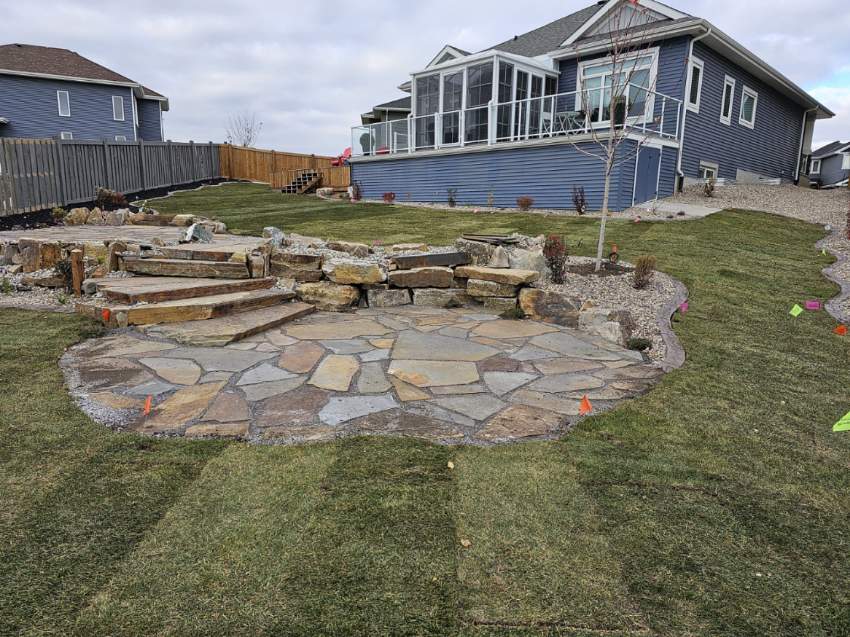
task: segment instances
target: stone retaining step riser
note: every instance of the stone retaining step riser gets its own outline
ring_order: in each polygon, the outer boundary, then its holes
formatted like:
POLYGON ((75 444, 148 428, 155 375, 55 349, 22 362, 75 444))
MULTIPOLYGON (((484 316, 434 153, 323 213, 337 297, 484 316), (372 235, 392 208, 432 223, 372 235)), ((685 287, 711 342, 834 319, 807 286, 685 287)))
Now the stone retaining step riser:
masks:
POLYGON ((124 257, 123 262, 123 267, 127 272, 156 276, 195 277, 225 279, 247 279, 251 278, 249 270, 245 263, 238 263, 192 260, 124 257))
POLYGON ((125 282, 111 280, 95 283, 107 301, 127 305, 138 303, 156 303, 241 292, 269 289, 275 286, 275 278, 237 280, 218 280, 202 279, 195 281, 188 279, 184 281, 176 277, 161 278, 157 277, 133 277, 125 282))

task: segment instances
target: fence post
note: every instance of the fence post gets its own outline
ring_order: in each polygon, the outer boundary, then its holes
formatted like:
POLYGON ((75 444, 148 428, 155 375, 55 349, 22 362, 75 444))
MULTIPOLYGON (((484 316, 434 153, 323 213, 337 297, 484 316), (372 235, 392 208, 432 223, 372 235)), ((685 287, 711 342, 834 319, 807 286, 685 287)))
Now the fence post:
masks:
POLYGON ((113 189, 111 174, 110 155, 107 141, 104 139, 102 145, 104 172, 104 183, 103 187, 107 189, 113 189))
POLYGON ((174 163, 173 150, 173 144, 170 139, 167 143, 170 183, 169 185, 172 186, 175 184, 174 163))
POLYGON ((197 165, 195 151, 195 147, 194 142, 190 140, 189 144, 191 157, 191 178, 190 182, 197 181, 197 165))
POLYGON ((138 142, 140 175, 142 193, 147 190, 147 186, 146 171, 145 162, 144 141, 140 139, 138 142))
POLYGON ((65 162, 63 147, 63 141, 60 139, 54 142, 55 151, 57 156, 57 169, 59 173, 59 205, 63 206, 67 204, 68 195, 66 185, 65 162))

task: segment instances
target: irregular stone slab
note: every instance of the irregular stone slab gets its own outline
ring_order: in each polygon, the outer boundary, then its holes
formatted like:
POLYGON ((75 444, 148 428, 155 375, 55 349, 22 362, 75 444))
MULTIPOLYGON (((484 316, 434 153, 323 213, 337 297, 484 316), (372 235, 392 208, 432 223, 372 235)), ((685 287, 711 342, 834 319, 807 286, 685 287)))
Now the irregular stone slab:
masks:
POLYGON ((176 349, 176 345, 152 340, 137 338, 124 334, 91 341, 91 346, 87 343, 80 351, 80 357, 85 359, 102 357, 115 358, 154 353, 176 349))
POLYGON ((202 374, 201 368, 194 362, 189 360, 162 358, 145 358, 138 361, 151 369, 159 376, 170 383, 178 385, 193 385, 197 383, 202 374))
POLYGON ((459 413, 445 409, 431 402, 420 402, 409 406, 408 410, 412 413, 443 421, 449 423, 453 423, 470 429, 474 428, 477 424, 475 420, 459 413))
POLYGON ((454 280, 454 272, 451 268, 439 267, 425 267, 406 270, 397 270, 389 273, 388 278, 390 285, 400 288, 451 288, 454 280))
POLYGON ((141 398, 120 395, 109 392, 99 392, 88 395, 88 398, 105 407, 116 410, 138 410, 142 409, 145 401, 141 398))
POLYGON ((411 296, 409 290, 405 289, 369 289, 367 292, 367 300, 370 308, 382 308, 403 306, 411 304, 411 296))
POLYGON ((470 279, 467 284, 467 292, 470 296, 478 298, 481 297, 515 297, 517 293, 517 286, 475 279, 470 279))
POLYGON ((576 359, 564 358, 555 358, 555 359, 539 361, 534 363, 535 368, 541 373, 545 375, 551 375, 581 372, 599 370, 603 369, 603 364, 595 361, 585 361, 576 359))
POLYGON ((127 394, 145 397, 150 396, 157 397, 172 391, 177 388, 175 386, 163 381, 156 380, 152 380, 134 386, 127 390, 127 394))
POLYGON ((204 375, 200 380, 200 382, 205 384, 208 383, 220 381, 229 381, 233 374, 228 372, 213 372, 204 375))
POLYGON ((497 372, 485 372, 483 376, 487 386, 492 392, 498 396, 505 395, 538 378, 535 374, 512 372, 497 372))
POLYGON ((390 349, 379 349, 373 351, 362 354, 359 357, 361 361, 366 362, 372 362, 379 361, 388 360, 390 356, 390 349))
POLYGON ((300 376, 290 379, 246 386, 242 388, 247 400, 251 402, 255 402, 265 400, 278 395, 287 394, 297 389, 303 385, 306 380, 305 376, 300 376))
POLYGON ((279 348, 283 348, 296 343, 297 340, 284 334, 278 329, 273 329, 264 334, 265 338, 273 345, 279 348))
POLYGON ((480 372, 515 372, 520 371, 521 365, 520 361, 509 358, 503 355, 502 355, 480 362, 478 366, 480 372))
POLYGON ((534 337, 530 342, 535 346, 559 353, 564 356, 602 361, 609 360, 616 360, 622 357, 614 353, 602 349, 566 332, 558 332, 534 337))
POLYGON ((322 262, 322 255, 290 253, 275 251, 270 258, 270 274, 275 277, 291 279, 300 282, 315 282, 321 280, 322 276, 321 268, 322 262))
POLYGON ((321 346, 311 342, 300 342, 285 349, 278 360, 278 367, 294 373, 309 373, 323 356, 325 352, 321 346))
POLYGON ((357 385, 358 392, 362 394, 380 394, 391 390, 391 384, 385 375, 381 363, 366 363, 362 366, 357 385))
POLYGON ((555 358, 558 357, 556 353, 551 351, 528 345, 511 354, 510 353, 510 358, 523 362, 530 361, 536 361, 555 358))
POLYGON ((659 368, 648 365, 634 365, 626 367, 602 370, 597 374, 600 378, 622 380, 630 379, 639 380, 651 380, 661 376, 663 372, 659 368))
POLYGON ((141 421, 134 427, 135 431, 146 433, 163 433, 179 431, 186 423, 196 419, 207 409, 211 402, 224 386, 223 382, 198 385, 179 390, 155 408, 149 417, 141 421))
POLYGON ((244 373, 236 385, 240 387, 295 378, 295 374, 283 370, 268 363, 265 363, 244 373))
POLYGON ((558 432, 562 426, 564 419, 560 414, 550 411, 524 405, 513 405, 498 414, 490 420, 482 430, 477 433, 475 437, 480 440, 490 442, 501 442, 524 438, 544 436, 558 432))
POLYGON ((604 387, 605 382, 593 376, 581 374, 564 374, 547 376, 529 385, 528 389, 532 391, 548 393, 576 392, 604 387))
POLYGON ((447 327, 439 330, 440 335, 455 338, 465 339, 468 335, 471 328, 451 327, 447 327))
POLYGON ((400 255, 392 258, 391 262, 395 263, 399 270, 407 270, 431 267, 453 267, 470 263, 470 258, 468 254, 461 252, 453 252, 451 253, 436 253, 416 255, 400 255))
POLYGON ((426 361, 462 361, 477 362, 496 355, 501 352, 491 347, 466 340, 443 336, 436 334, 424 334, 413 331, 406 331, 399 334, 392 351, 393 359, 421 360, 426 361))
POLYGON ((370 254, 371 250, 368 245, 362 243, 358 243, 342 241, 332 241, 327 243, 327 248, 337 252, 343 252, 359 258, 365 258, 370 254))
POLYGON ((498 339, 507 338, 523 338, 547 334, 559 331, 554 327, 531 321, 501 320, 502 319, 486 322, 474 329, 473 333, 479 336, 498 339))
POLYGON ((364 340, 353 339, 347 340, 337 340, 321 341, 322 345, 336 354, 344 354, 348 355, 365 353, 373 350, 372 346, 364 340))
POLYGON ((431 398, 431 396, 425 392, 409 384, 402 381, 394 377, 390 379, 401 402, 411 402, 427 400, 431 398))
POLYGON ((344 392, 348 391, 353 377, 359 369, 359 364, 356 358, 349 356, 330 355, 323 360, 310 379, 309 384, 325 390, 344 392))
POLYGON ((501 246, 497 246, 487 264, 487 268, 505 269, 510 268, 510 257, 506 249, 501 246))
POLYGON ((371 414, 389 410, 399 406, 394 397, 390 394, 375 396, 361 396, 333 397, 319 414, 319 419, 327 425, 334 426, 371 414))
POLYGON ((476 265, 489 263, 496 246, 485 242, 471 240, 463 238, 458 238, 455 243, 455 247, 462 253, 469 255, 471 263, 476 265))
POLYGON ((376 348, 383 349, 390 349, 394 346, 395 339, 391 338, 379 338, 375 339, 368 339, 371 345, 372 345, 376 348))
POLYGON ((387 250, 391 253, 416 252, 426 252, 430 249, 428 245, 424 243, 401 243, 399 244, 394 244, 387 250))
POLYGON ((523 389, 514 393, 510 398, 511 403, 519 404, 555 412, 567 416, 578 416, 580 408, 580 400, 572 400, 559 398, 550 394, 535 392, 523 389))
POLYGON ((343 340, 367 336, 382 336, 390 332, 390 329, 371 319, 355 319, 353 320, 331 323, 294 325, 286 329, 287 335, 302 340, 314 340, 318 341, 337 340, 343 340))
POLYGON ((322 270, 326 277, 335 283, 347 285, 358 285, 382 283, 387 280, 387 273, 382 267, 375 263, 333 259, 323 264, 322 270))
POLYGON ((393 360, 389 369, 389 374, 403 381, 418 387, 446 386, 470 384, 479 381, 479 376, 475 364, 470 362, 455 362, 411 360, 393 360))
POLYGON ((471 419, 480 421, 485 420, 505 407, 505 403, 495 397, 488 394, 478 394, 435 399, 433 402, 445 409, 462 414, 471 419))
POLYGON ((519 306, 527 316, 532 319, 574 328, 578 327, 581 305, 581 300, 561 293, 546 291, 530 288, 523 288, 519 294, 519 306))
POLYGON ((428 306, 440 308, 447 308, 460 307, 470 302, 471 298, 467 293, 465 288, 458 288, 440 289, 426 288, 413 290, 413 303, 417 306, 428 306))
POLYGON ((566 394, 567 397, 581 399, 585 397, 593 401, 608 401, 621 400, 629 397, 630 393, 616 389, 612 387, 603 388, 585 391, 570 392, 566 394))
POLYGON ((481 280, 512 285, 521 285, 531 283, 539 279, 541 273, 531 270, 527 270, 492 268, 477 266, 460 266, 455 271, 455 275, 460 278, 481 280))
POLYGON ((163 356, 172 359, 190 359, 195 361, 205 370, 209 372, 216 371, 241 372, 273 357, 275 354, 249 351, 240 351, 222 348, 206 347, 193 347, 191 348, 181 348, 167 352, 163 356))
POLYGON ((429 390, 436 396, 451 395, 465 395, 482 393, 486 393, 487 389, 480 383, 472 383, 474 384, 456 386, 440 387, 434 387, 429 390))
POLYGON ((254 350, 258 347, 258 343, 248 342, 239 342, 237 343, 233 343, 226 345, 226 348, 231 349, 242 351, 247 351, 254 350))
POLYGON ((317 422, 317 415, 331 397, 329 393, 314 387, 306 385, 288 394, 273 397, 262 402, 259 407, 260 414, 256 417, 255 424, 259 427, 287 427, 308 425, 317 422))
POLYGON ((153 376, 139 365, 129 360, 121 358, 102 358, 92 360, 82 361, 79 367, 78 372, 81 382, 89 388, 106 389, 119 386, 135 386, 153 380, 153 376))
POLYGON ((329 311, 347 311, 357 304, 360 298, 360 290, 354 286, 337 284, 325 281, 310 283, 301 283, 296 288, 296 293, 299 299, 314 306, 320 310, 329 311))
POLYGON ((249 422, 242 422, 240 423, 204 423, 191 426, 187 429, 184 435, 188 438, 227 438, 238 439, 247 437, 249 433, 249 422))
POLYGON ((202 422, 233 423, 239 423, 251 420, 251 415, 249 407, 244 398, 238 394, 234 393, 219 393, 214 400, 212 404, 203 417, 202 422))

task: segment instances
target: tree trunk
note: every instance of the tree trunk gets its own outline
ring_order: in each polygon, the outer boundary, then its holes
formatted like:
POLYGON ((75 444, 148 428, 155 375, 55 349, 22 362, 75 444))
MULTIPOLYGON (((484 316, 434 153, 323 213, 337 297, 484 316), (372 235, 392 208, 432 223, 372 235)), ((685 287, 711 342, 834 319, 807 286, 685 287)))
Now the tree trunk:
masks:
POLYGON ((611 176, 616 148, 614 144, 614 137, 615 131, 612 123, 608 142, 607 155, 607 159, 605 167, 605 175, 603 201, 596 259, 595 270, 597 272, 601 271, 605 242, 606 224, 609 208, 611 176))

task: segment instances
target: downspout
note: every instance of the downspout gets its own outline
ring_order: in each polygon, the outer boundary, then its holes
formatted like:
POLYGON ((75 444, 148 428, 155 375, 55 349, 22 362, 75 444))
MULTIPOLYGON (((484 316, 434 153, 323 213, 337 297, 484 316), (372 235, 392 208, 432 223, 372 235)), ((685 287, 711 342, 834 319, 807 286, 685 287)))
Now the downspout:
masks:
POLYGON ((807 122, 808 113, 817 113, 818 107, 804 111, 803 116, 799 150, 798 155, 797 165, 795 173, 795 184, 799 184, 802 160, 804 142, 807 122))
MULTIPOLYGON (((683 109, 682 122, 677 163, 677 174, 681 181, 679 185, 683 185, 685 176, 682 169, 685 134, 688 112, 687 103, 688 95, 684 95, 684 99, 682 105, 683 109)), ((705 33, 692 39, 689 46, 689 53, 687 59, 688 68, 686 70, 687 77, 684 87, 686 92, 691 77, 690 68, 690 64, 693 57, 695 43, 711 35, 713 27, 709 24, 705 33)), ((701 82, 704 79, 701 75, 701 82)))

